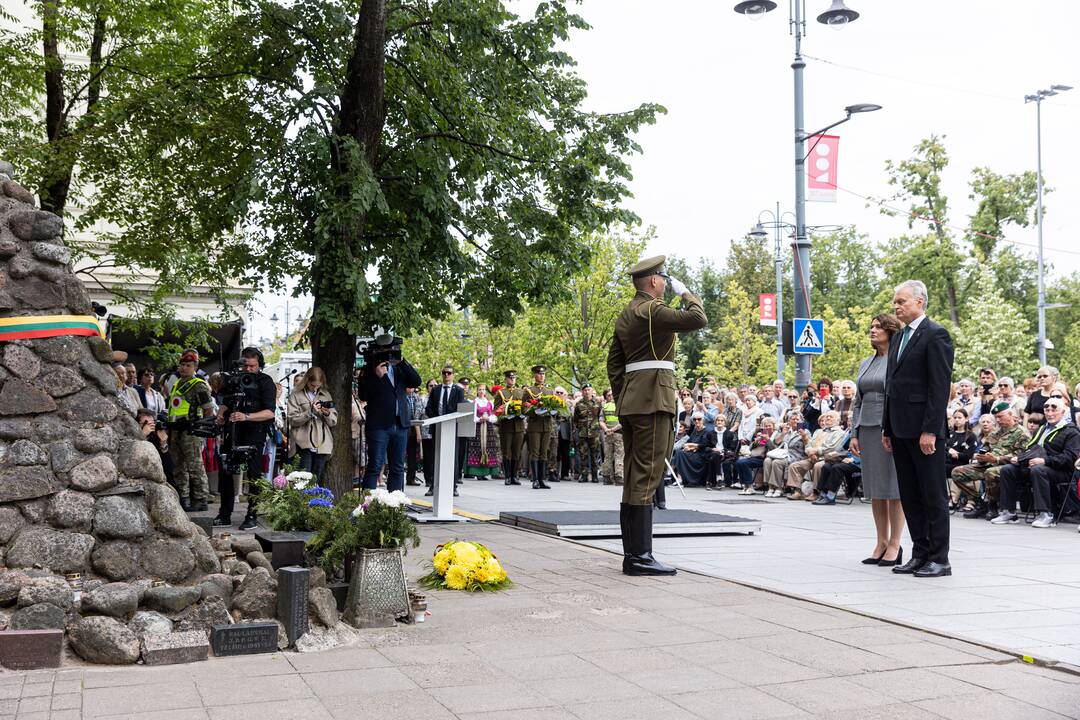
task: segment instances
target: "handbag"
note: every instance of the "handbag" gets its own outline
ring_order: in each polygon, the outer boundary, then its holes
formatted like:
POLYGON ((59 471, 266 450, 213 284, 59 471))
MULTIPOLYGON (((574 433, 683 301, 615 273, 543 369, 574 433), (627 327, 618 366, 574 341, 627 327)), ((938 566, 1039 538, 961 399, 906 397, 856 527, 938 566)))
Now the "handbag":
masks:
POLYGON ((1041 458, 1045 459, 1046 455, 1045 450, 1042 445, 1034 445, 1017 454, 1017 463, 1019 467, 1024 468, 1028 467, 1031 459, 1037 458, 1041 458))
POLYGON ((777 460, 784 460, 788 459, 789 455, 788 449, 785 447, 778 447, 768 451, 767 450, 766 457, 777 460))

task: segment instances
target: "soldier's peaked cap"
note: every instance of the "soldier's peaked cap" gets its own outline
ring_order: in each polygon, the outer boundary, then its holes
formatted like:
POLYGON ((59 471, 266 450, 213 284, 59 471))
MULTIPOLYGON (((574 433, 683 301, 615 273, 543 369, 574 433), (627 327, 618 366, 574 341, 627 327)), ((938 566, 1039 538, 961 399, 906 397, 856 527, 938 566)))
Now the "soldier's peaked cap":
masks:
POLYGON ((503 375, 508 378, 512 377, 516 377, 516 370, 511 369, 509 370, 504 371, 503 375))
POLYGON ((546 373, 546 367, 543 365, 536 365, 531 368, 531 372, 535 374, 540 373, 546 373))
POLYGON ((590 382, 585 382, 581 387, 582 391, 586 388, 591 388, 593 387, 590 382))
POLYGON ((663 254, 642 260, 632 267, 628 273, 632 278, 636 278, 645 277, 662 271, 666 258, 663 254))

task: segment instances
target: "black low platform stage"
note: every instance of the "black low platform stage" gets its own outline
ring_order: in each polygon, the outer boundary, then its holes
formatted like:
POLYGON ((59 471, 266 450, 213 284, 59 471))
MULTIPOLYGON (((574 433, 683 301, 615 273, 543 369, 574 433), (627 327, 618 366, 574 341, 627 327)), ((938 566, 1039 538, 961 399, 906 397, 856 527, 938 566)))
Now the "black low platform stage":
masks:
MULTIPOLYGON (((619 510, 586 510, 582 511, 545 511, 501 512, 499 518, 502 523, 562 537, 620 537, 619 510)), ((653 521, 653 536, 690 535, 754 534, 760 531, 762 524, 759 520, 684 509, 654 510, 653 521)))

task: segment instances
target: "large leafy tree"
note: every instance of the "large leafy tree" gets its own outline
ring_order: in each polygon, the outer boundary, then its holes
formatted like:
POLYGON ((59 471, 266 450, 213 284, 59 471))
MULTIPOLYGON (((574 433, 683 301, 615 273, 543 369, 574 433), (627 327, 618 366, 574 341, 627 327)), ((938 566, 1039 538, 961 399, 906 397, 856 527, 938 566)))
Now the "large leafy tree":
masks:
POLYGON ((726 288, 726 302, 718 318, 709 320, 716 323, 717 342, 706 348, 696 371, 697 376, 715 376, 720 383, 728 386, 745 382, 766 383, 774 379, 776 371, 775 343, 768 340, 761 333, 758 324, 758 314, 749 295, 735 279, 729 279, 726 288))
POLYGON ((1018 308, 1005 297, 995 283, 992 271, 984 267, 977 274, 972 295, 968 300, 968 317, 956 335, 956 358, 954 371, 956 376, 976 377, 978 368, 989 364, 1001 375, 1023 378, 1028 376, 1036 367, 1035 339, 1029 324, 1018 308))

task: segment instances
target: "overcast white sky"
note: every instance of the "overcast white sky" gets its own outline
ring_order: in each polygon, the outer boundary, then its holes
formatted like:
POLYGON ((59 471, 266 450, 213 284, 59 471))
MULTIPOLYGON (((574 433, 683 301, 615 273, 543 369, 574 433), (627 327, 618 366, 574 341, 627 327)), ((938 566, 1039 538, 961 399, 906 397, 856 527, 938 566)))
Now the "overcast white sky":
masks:
MULTIPOLYGON (((951 202, 950 224, 963 227, 973 209, 967 185, 972 167, 987 166, 1000 174, 1035 170, 1036 115, 1034 104, 1024 104, 1023 96, 1056 83, 1078 87, 1043 102, 1043 171, 1050 188, 1044 232, 1046 256, 1057 274, 1080 270, 1080 246, 1070 229, 1080 225, 1080 156, 1076 128, 1080 127, 1080 63, 1075 59, 1080 6, 1076 0, 850 0, 847 5, 862 14, 857 21, 836 32, 813 19, 830 5, 828 0, 807 0, 808 35, 804 40, 807 131, 812 131, 842 118, 844 106, 867 101, 885 106, 880 112, 858 116, 835 130, 841 137, 838 186, 865 196, 889 197, 884 161, 906 159, 918 141, 932 133, 943 134, 951 160, 943 187, 951 202)), ((744 235, 763 209, 793 210, 793 37, 789 36, 787 2, 755 23, 733 12, 734 0, 585 0, 577 8, 593 29, 573 35, 568 45, 590 90, 589 109, 618 112, 648 100, 664 105, 669 113, 638 136, 645 153, 632 159, 634 177, 630 207, 659 233, 650 251, 723 262, 730 239, 744 235)), ((907 231, 905 219, 885 217, 860 198, 840 192, 836 204, 808 203, 807 224, 853 224, 877 242, 907 231)), ((1035 227, 1010 229, 1006 237, 1034 254, 1035 227)), ((536 0, 522 0, 511 5, 527 13, 536 0)))

